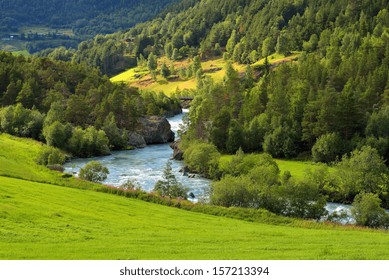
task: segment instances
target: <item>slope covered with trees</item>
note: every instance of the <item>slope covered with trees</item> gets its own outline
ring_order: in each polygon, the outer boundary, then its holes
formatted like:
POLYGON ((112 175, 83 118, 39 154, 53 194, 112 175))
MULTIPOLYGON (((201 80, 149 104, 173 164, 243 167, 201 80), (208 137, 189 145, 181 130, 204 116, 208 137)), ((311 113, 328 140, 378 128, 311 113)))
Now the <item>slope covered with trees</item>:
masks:
POLYGON ((62 1, 55 0, 47 1, 38 0, 24 1, 6 1, 0 0, 0 49, 9 51, 22 50, 26 50, 32 54, 48 48, 64 47, 69 48, 76 48, 81 41, 91 38, 97 34, 108 34, 122 30, 126 30, 136 24, 153 18, 171 4, 178 0, 146 0, 142 1, 136 0, 128 0, 124 1, 120 0, 105 0, 101 1, 89 0, 74 1, 76 0, 62 1))
POLYGON ((5 52, 0 52, 0 131, 21 137, 28 137, 43 141, 52 146, 65 150, 76 156, 89 157, 87 156, 107 154, 111 149, 122 149, 128 146, 128 133, 137 129, 139 118, 143 116, 155 114, 163 114, 169 111, 177 110, 180 106, 177 100, 168 98, 162 94, 147 93, 141 94, 137 89, 130 89, 124 85, 111 83, 106 76, 102 76, 98 70, 81 64, 51 60, 46 58, 25 58, 21 56, 17 57, 5 52))
POLYGON ((18 31, 20 27, 33 26, 46 26, 54 29, 63 28, 70 28, 78 35, 85 35, 104 34, 116 32, 121 29, 126 29, 136 24, 150 19, 174 1, 168 0, 148 0, 144 1, 134 0, 102 0, 98 1, 92 0, 86 0, 76 1, 72 0, 64 1, 53 0, 49 1, 35 0, 26 1, 18 0, 12 1, 0 0, 0 32, 14 32, 18 31))

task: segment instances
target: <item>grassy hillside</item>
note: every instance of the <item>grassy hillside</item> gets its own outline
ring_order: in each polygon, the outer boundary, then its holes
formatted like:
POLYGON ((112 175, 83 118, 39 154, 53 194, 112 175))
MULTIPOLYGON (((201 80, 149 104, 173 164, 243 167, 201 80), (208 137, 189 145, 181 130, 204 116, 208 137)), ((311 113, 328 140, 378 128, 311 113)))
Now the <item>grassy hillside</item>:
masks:
MULTIPOLYGON (((192 89, 196 89, 196 78, 184 79, 177 77, 173 77, 166 79, 159 75, 157 75, 157 81, 153 81, 149 71, 146 67, 133 67, 111 78, 111 82, 123 82, 129 84, 130 86, 151 90, 158 92, 163 92, 168 96, 177 90, 192 89)), ((220 56, 215 58, 206 60, 201 63, 204 75, 211 77, 216 82, 221 82, 225 74, 225 62, 220 56)), ((298 58, 299 54, 297 51, 288 56, 277 54, 272 54, 268 59, 268 63, 275 66, 282 63, 291 61, 298 58)), ((163 57, 159 59, 159 68, 164 63, 169 66, 173 64, 176 70, 189 67, 191 60, 187 59, 181 61, 173 62, 163 57)), ((243 74, 246 65, 235 63, 234 68, 241 74, 243 74)), ((261 59, 251 65, 254 67, 263 66, 265 62, 265 59, 261 59)))
POLYGON ((16 178, 30 181, 53 184, 63 186, 81 188, 83 189, 88 188, 92 188, 97 185, 72 178, 64 178, 61 173, 49 170, 49 169, 36 163, 36 159, 40 151, 45 146, 40 142, 26 138, 19 138, 5 134, 0 134, 0 176, 16 178))
MULTIPOLYGON (((182 79, 178 77, 165 79, 161 76, 157 74, 157 81, 153 81, 149 72, 146 67, 134 67, 118 75, 111 78, 111 82, 123 82, 127 83, 131 86, 138 87, 142 89, 147 89, 159 92, 161 91, 168 95, 174 92, 177 88, 181 90, 186 89, 196 89, 196 78, 186 79, 182 79)), ((214 59, 208 60, 201 63, 204 73, 214 79, 215 82, 221 82, 225 73, 225 63, 222 58, 216 58, 214 59)), ((173 62, 164 58, 160 58, 159 63, 160 65, 164 62, 168 65, 173 64, 176 70, 189 67, 191 60, 188 59, 176 62, 173 62)), ((236 64, 235 67, 238 71, 244 68, 240 65, 236 64)))
MULTIPOLYGON (((135 67, 111 78, 111 82, 123 82, 129 84, 130 86, 151 90, 158 92, 162 91, 168 96, 177 90, 190 89, 196 89, 196 78, 187 79, 183 79, 179 77, 172 77, 165 80, 161 75, 157 75, 157 81, 153 81, 149 71, 146 67, 135 67)), ((224 67, 225 63, 222 58, 216 58, 202 62, 202 68, 205 74, 213 78, 215 82, 221 82, 225 73, 224 67)), ((159 60, 159 68, 164 61, 168 66, 172 64, 176 70, 189 67, 191 62, 189 59, 173 62, 164 57, 159 60)), ((240 70, 243 67, 236 64, 235 67, 240 70)))
POLYGON ((29 139, 21 139, 2 134, 0 140, 0 259, 389 259, 389 236, 387 232, 322 224, 282 218, 269 224, 264 221, 249 222, 187 211, 114 195, 92 191, 94 185, 70 178, 65 180, 59 173, 52 172, 35 164, 34 159, 43 145, 29 139))
POLYGON ((0 259, 389 259, 389 234, 382 232, 373 232, 357 230, 322 228, 313 229, 253 223, 191 212, 105 194, 66 188, 15 179, 0 177, 0 218, 2 227, 0 229, 0 259))

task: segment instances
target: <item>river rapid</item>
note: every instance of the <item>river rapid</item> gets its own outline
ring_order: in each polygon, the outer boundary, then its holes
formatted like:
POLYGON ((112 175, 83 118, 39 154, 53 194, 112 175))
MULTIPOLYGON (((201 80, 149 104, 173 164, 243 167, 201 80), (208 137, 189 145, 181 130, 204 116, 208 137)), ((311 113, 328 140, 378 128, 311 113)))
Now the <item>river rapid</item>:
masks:
MULTIPOLYGON (((109 185, 118 187, 129 180, 138 182, 143 190, 147 191, 151 191, 157 181, 162 179, 163 172, 167 163, 173 155, 173 151, 168 144, 160 144, 156 145, 149 145, 144 148, 126 151, 113 151, 111 155, 100 157, 75 159, 65 164, 65 172, 74 174, 78 174, 80 168, 92 160, 96 160, 100 162, 109 169, 110 173, 107 178, 103 183, 109 185)), ((180 170, 185 166, 182 161, 171 160, 173 172, 177 179, 195 195, 195 201, 210 185, 210 180, 201 177, 196 174, 194 179, 184 175, 180 170)), ((177 132, 182 121, 183 116, 189 112, 185 109, 182 114, 177 115, 168 119, 172 130, 175 134, 177 140, 177 132)))

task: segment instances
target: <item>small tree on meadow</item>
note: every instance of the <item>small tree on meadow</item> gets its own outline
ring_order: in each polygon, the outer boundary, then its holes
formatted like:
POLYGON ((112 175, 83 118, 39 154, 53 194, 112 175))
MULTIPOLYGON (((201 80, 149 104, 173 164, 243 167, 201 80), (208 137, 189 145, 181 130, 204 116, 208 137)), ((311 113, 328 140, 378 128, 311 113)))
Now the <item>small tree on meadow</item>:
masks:
POLYGON ((158 66, 157 61, 157 57, 153 53, 149 53, 151 54, 148 56, 147 66, 150 71, 151 72, 156 70, 158 66))
POLYGON ((165 63, 163 63, 161 67, 161 69, 160 73, 162 76, 163 77, 166 79, 168 78, 170 74, 171 74, 169 69, 165 63))

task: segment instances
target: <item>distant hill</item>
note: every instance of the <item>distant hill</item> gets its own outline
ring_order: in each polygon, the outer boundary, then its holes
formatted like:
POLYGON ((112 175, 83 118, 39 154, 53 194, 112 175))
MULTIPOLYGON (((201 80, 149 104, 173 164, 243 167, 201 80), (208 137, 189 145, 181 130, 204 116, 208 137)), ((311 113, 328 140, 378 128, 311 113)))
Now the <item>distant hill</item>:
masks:
POLYGON ((28 1, 20 0, 10 1, 4 0, 0 0, 0 32, 16 32, 21 28, 28 26, 43 26, 53 28, 67 28, 72 29, 75 34, 85 34, 89 35, 105 33, 106 34, 130 27, 138 23, 152 18, 168 5, 177 0, 101 0, 81 0, 77 1, 73 0, 32 0, 28 1))

